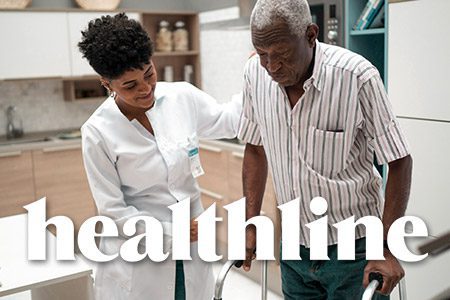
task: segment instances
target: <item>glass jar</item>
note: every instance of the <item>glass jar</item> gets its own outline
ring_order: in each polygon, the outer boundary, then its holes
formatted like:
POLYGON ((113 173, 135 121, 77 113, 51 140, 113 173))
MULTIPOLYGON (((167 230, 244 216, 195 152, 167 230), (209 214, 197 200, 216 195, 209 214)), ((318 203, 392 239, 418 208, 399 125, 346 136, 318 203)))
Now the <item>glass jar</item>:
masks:
POLYGON ((188 51, 189 47, 188 42, 188 38, 189 38, 187 29, 185 27, 185 23, 182 21, 177 21, 175 24, 175 29, 173 33, 173 38, 174 50, 177 51, 188 51))
POLYGON ((156 51, 167 52, 173 51, 172 50, 172 33, 170 30, 169 26, 170 26, 169 22, 162 20, 159 24, 159 28, 157 33, 156 42, 156 51))

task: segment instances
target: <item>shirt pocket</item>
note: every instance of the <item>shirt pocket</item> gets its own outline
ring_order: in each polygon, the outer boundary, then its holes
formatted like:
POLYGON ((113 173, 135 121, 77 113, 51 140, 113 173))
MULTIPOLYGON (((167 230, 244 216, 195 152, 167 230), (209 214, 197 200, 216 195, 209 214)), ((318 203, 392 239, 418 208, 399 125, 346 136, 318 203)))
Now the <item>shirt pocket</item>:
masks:
POLYGON ((183 174, 187 175, 192 174, 191 169, 191 165, 189 155, 190 152, 196 149, 198 149, 199 145, 199 141, 198 137, 196 133, 187 136, 181 139, 180 139, 176 142, 178 155, 180 160, 176 162, 178 162, 183 174))
POLYGON ((328 178, 333 178, 346 167, 346 162, 347 158, 345 142, 345 132, 341 131, 331 131, 319 129, 313 126, 310 126, 307 131, 304 149, 303 149, 306 164, 314 171, 319 174, 328 178))

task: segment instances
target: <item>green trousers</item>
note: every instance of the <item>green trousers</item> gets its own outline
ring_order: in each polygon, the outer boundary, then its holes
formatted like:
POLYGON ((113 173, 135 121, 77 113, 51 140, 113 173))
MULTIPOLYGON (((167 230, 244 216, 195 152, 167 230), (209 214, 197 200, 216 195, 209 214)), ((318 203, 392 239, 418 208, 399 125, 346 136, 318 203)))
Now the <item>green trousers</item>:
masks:
MULTIPOLYGON (((346 300, 361 299, 364 291, 363 285, 363 279, 364 269, 367 263, 365 256, 365 238, 356 240, 355 246, 355 260, 351 261, 337 260, 337 245, 332 245, 328 247, 328 255, 331 260, 315 261, 310 261, 310 249, 300 245, 300 256, 302 260, 281 260, 282 291, 286 300, 313 300, 317 299, 338 300, 346 300)), ((384 296, 380 294, 376 293, 372 299, 383 300, 388 300, 390 296, 384 296)))
POLYGON ((183 266, 183 262, 181 261, 176 261, 176 269, 175 288, 175 292, 174 299, 177 300, 185 300, 186 298, 185 286, 185 282, 183 266))

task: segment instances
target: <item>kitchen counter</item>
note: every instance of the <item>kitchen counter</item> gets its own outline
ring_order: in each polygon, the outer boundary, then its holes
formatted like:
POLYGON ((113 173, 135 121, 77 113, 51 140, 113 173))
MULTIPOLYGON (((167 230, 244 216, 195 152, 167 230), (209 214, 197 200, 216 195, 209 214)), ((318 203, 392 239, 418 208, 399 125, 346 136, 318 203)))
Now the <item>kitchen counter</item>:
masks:
POLYGON ((0 156, 23 151, 41 149, 51 151, 51 149, 70 148, 76 149, 81 147, 81 140, 73 130, 63 131, 59 130, 57 131, 48 131, 44 132, 26 133, 23 137, 8 140, 5 136, 0 136, 0 156))
MULTIPOLYGON (((63 133, 72 133, 72 130, 64 131, 53 131, 30 133, 24 135, 23 137, 9 140, 7 140, 5 136, 0 136, 0 156, 16 152, 30 150, 43 149, 44 151, 49 151, 61 149, 75 149, 81 147, 81 138, 67 138, 77 135, 63 135, 63 133)), ((200 140, 200 147, 206 148, 211 147, 235 152, 239 153, 243 153, 245 146, 236 139, 223 139, 219 140, 200 140)))

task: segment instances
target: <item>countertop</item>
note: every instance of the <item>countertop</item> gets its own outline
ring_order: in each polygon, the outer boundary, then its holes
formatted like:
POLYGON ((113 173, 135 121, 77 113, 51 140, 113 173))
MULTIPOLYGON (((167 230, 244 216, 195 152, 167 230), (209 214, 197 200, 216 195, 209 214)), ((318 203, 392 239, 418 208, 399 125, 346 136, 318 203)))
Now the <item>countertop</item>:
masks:
MULTIPOLYGON (((5 136, 0 136, 0 156, 7 156, 8 154, 15 153, 19 154, 21 151, 36 150, 42 149, 44 151, 49 151, 61 149, 72 149, 81 148, 81 138, 77 137, 78 129, 72 130, 60 130, 41 132, 27 133, 23 136, 19 138, 7 140, 5 136)), ((244 149, 244 145, 240 143, 237 139, 223 139, 219 140, 200 140, 200 148, 203 148, 207 150, 217 150, 217 149, 230 151, 239 153, 243 153, 244 149)))
POLYGON ((63 147, 73 148, 77 148, 81 147, 81 140, 77 134, 77 129, 73 130, 59 130, 42 132, 26 133, 21 138, 6 139, 6 136, 0 136, 0 154, 6 155, 12 153, 30 150, 43 149, 55 149, 63 147))

